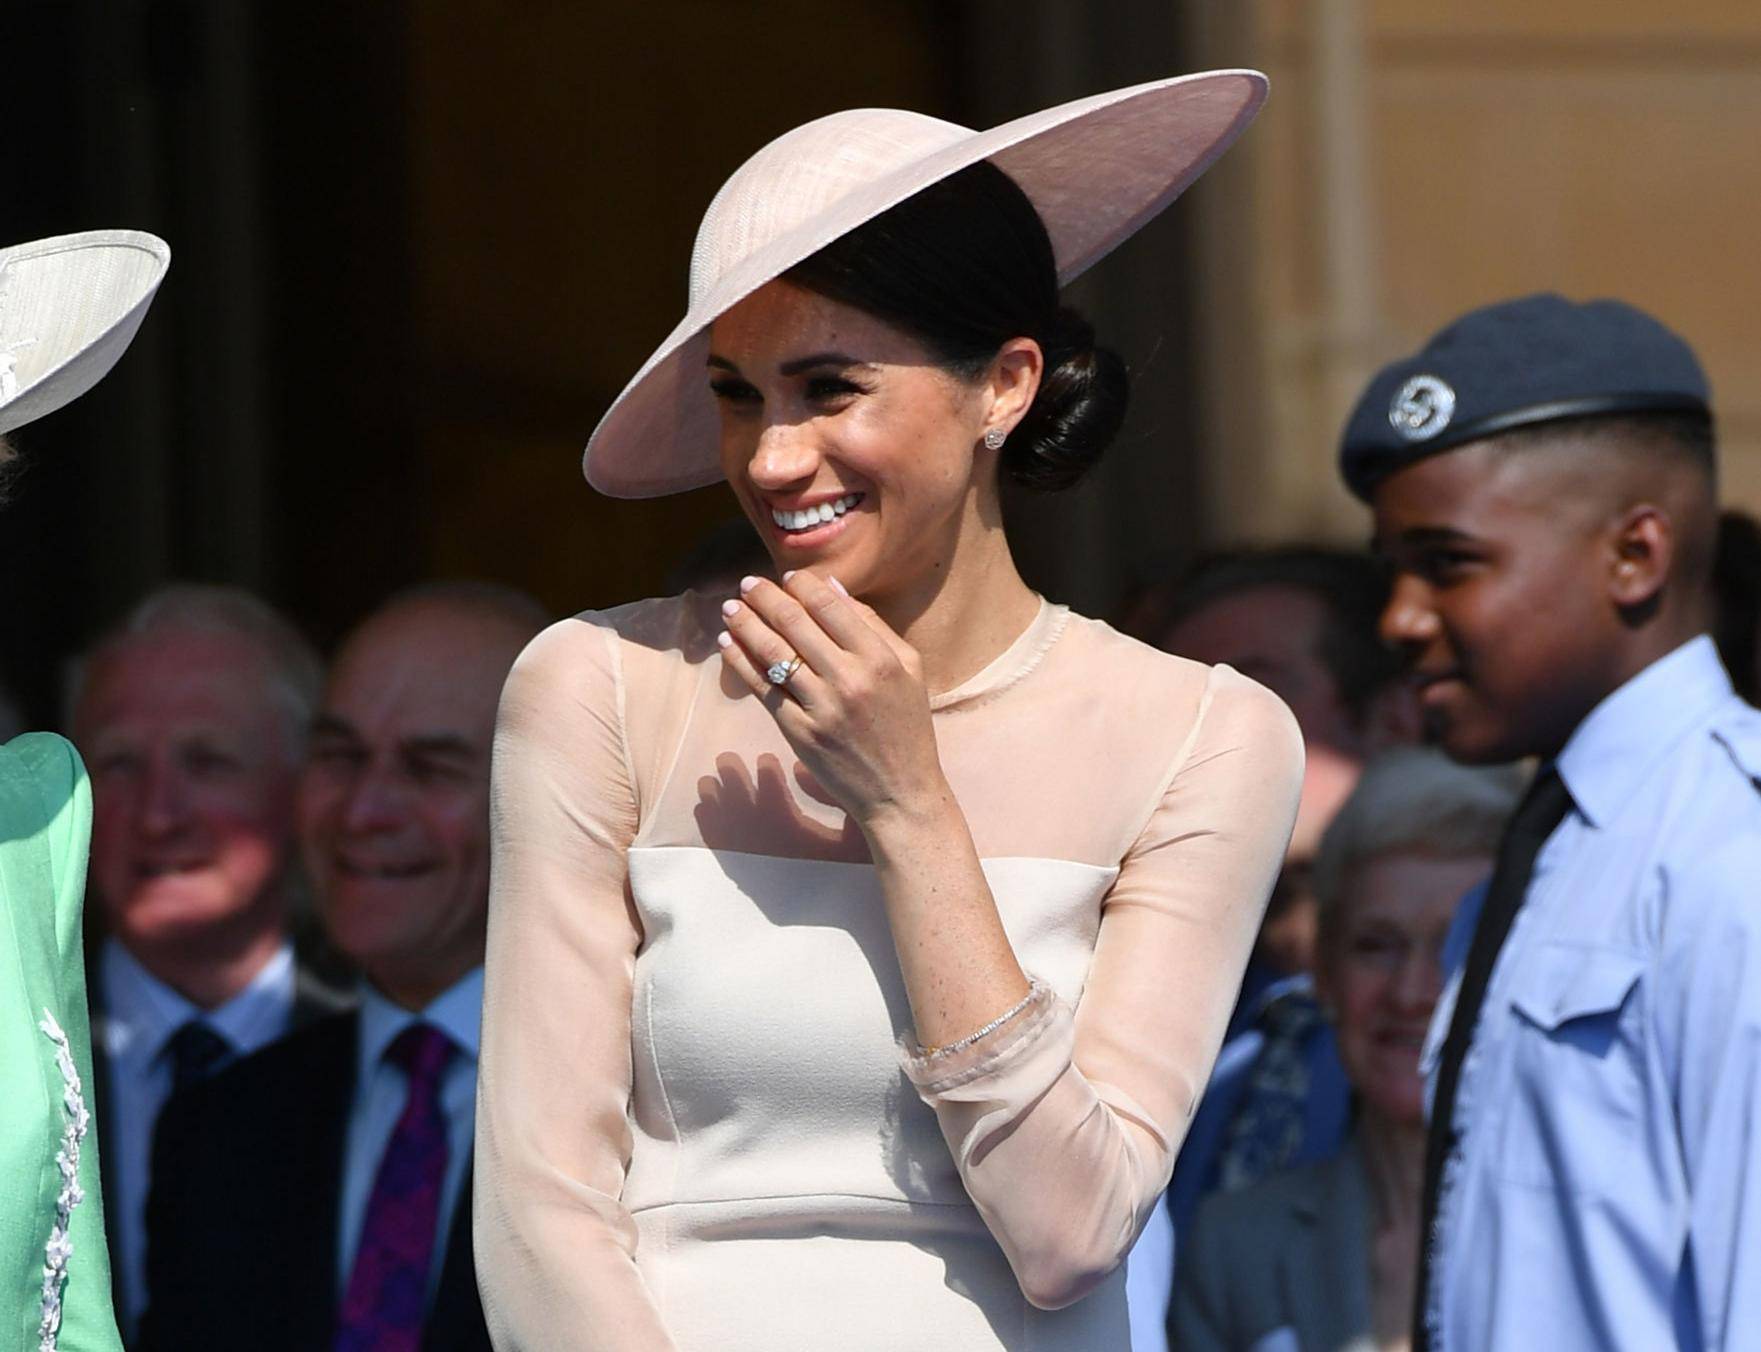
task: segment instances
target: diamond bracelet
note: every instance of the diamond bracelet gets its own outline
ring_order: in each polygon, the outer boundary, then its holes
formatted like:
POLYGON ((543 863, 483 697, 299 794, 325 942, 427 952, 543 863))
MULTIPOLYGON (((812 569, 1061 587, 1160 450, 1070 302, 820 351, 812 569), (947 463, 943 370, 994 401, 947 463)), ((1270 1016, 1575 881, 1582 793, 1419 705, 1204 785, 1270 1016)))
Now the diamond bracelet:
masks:
POLYGON ((1043 988, 1037 980, 1032 980, 1027 994, 1016 1004, 999 1016, 972 1033, 952 1043, 924 1050, 923 1054, 925 1058, 945 1057, 968 1047, 993 1033, 1022 1013, 1035 999, 1043 988))

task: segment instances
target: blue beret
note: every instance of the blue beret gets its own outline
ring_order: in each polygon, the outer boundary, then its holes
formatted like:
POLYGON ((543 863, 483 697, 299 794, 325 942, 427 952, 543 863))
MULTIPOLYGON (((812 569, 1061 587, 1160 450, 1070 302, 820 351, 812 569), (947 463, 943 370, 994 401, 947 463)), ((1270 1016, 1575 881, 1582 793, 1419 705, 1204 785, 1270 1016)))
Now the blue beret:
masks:
POLYGON ((1555 294, 1538 294, 1473 310, 1437 333, 1418 353, 1388 365, 1373 378, 1347 421, 1341 448, 1341 472, 1352 493, 1367 502, 1380 481, 1412 462, 1462 444, 1521 427, 1563 419, 1606 414, 1665 411, 1710 413, 1708 383, 1689 345, 1661 323, 1630 305, 1609 299, 1575 303, 1555 294))

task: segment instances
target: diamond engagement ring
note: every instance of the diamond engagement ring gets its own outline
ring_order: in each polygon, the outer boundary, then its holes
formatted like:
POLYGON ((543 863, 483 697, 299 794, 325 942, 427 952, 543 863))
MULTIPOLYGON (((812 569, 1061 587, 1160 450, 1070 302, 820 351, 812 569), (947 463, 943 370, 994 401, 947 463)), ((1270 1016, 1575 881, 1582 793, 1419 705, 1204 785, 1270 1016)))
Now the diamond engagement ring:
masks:
POLYGON ((775 662, 767 669, 766 676, 771 684, 778 687, 785 686, 802 664, 802 659, 798 654, 788 659, 775 662))

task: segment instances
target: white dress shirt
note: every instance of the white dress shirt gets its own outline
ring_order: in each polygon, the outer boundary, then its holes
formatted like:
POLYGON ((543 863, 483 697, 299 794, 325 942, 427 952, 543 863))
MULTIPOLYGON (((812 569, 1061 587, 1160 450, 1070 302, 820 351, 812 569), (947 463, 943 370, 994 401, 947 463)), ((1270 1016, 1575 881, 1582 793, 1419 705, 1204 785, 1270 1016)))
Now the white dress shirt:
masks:
POLYGON ((131 1334, 146 1304, 145 1210, 150 1182, 153 1128, 172 1087, 172 1069, 166 1043, 189 1019, 200 1017, 238 1055, 246 1055, 281 1037, 288 1029, 295 997, 295 965, 292 944, 283 944, 243 990, 220 1006, 205 1012, 151 974, 114 939, 105 943, 99 967, 104 1012, 94 1031, 99 1052, 107 1058, 109 1103, 98 1107, 113 1130, 103 1144, 103 1180, 114 1221, 108 1240, 122 1300, 118 1315, 126 1334, 131 1334))
POLYGON ((455 1211, 471 1156, 484 969, 477 966, 418 1013, 397 1006, 364 982, 361 986, 356 1084, 348 1127, 339 1221, 338 1299, 346 1293, 378 1168, 408 1097, 408 1079, 405 1071, 385 1058, 391 1043, 410 1025, 421 1020, 445 1032, 458 1048, 441 1075, 440 1102, 447 1121, 448 1153, 429 1279, 430 1299, 439 1281, 455 1211))

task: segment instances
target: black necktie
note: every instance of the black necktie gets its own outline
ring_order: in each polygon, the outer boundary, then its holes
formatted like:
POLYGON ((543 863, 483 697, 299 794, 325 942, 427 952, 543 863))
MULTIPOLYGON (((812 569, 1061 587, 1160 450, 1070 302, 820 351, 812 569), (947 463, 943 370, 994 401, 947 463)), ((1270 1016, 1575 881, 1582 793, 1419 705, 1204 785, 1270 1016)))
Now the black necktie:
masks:
POLYGON ((1469 1048, 1496 960, 1525 896, 1538 853, 1572 806, 1570 794, 1555 768, 1550 765, 1537 776, 1506 828, 1489 888, 1476 926, 1438 1068, 1427 1143, 1422 1204, 1421 1240, 1413 1344, 1414 1352, 1425 1352, 1430 1346, 1426 1314, 1434 1253, 1434 1235, 1443 1169, 1457 1142, 1453 1118, 1462 1065, 1469 1048))
POLYGON ((191 1018, 178 1028, 165 1045, 172 1065, 172 1089, 174 1093, 209 1075, 233 1052, 227 1040, 199 1018, 191 1018))

